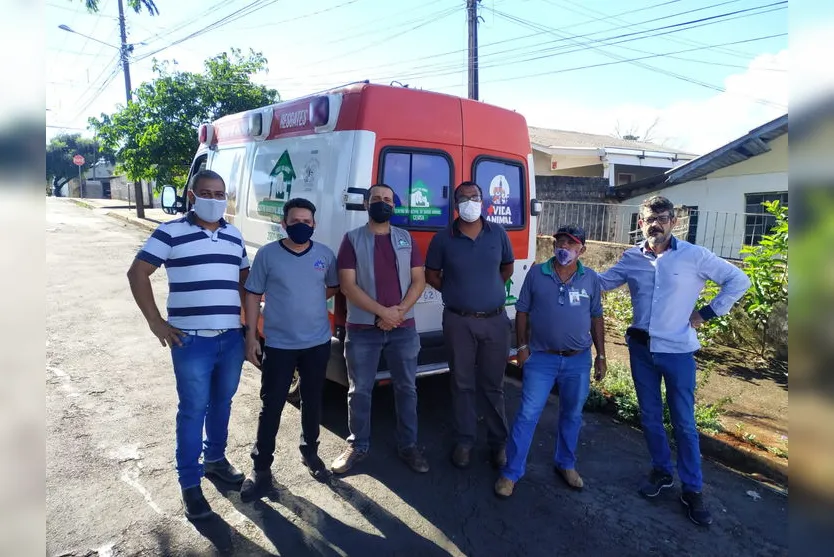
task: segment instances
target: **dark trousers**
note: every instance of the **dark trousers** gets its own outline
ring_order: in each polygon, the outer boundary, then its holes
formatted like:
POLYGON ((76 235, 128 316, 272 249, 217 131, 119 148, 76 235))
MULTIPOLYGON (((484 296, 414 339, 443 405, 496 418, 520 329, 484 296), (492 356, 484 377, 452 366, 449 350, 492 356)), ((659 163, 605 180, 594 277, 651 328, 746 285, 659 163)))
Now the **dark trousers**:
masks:
POLYGON ((505 312, 489 318, 465 317, 453 313, 446 309, 443 314, 443 328, 445 343, 451 355, 450 365, 454 413, 454 424, 458 444, 469 447, 474 446, 477 435, 477 410, 478 398, 484 401, 484 418, 488 433, 487 440, 490 447, 499 448, 506 444, 508 432, 505 410, 503 382, 510 346, 511 323, 505 312))
POLYGON ((258 418, 257 439, 251 454, 255 470, 268 470, 273 462, 276 439, 282 413, 295 370, 298 370, 300 379, 302 432, 300 446, 302 453, 307 446, 315 450, 320 429, 323 387, 331 349, 330 342, 306 349, 290 350, 265 347, 262 369, 260 398, 262 402, 262 408, 258 418))

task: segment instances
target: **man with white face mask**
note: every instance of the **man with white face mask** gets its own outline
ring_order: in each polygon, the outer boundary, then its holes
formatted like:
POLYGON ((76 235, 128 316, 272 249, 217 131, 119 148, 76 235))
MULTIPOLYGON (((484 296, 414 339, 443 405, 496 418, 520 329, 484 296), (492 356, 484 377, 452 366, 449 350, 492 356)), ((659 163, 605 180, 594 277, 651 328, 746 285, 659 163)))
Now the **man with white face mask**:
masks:
POLYGON ((243 287, 249 272, 249 262, 240 231, 223 219, 226 208, 225 184, 221 176, 211 170, 203 170, 193 175, 187 196, 193 208, 184 218, 162 224, 154 232, 137 255, 128 273, 131 291, 151 330, 163 346, 170 346, 179 401, 176 419, 176 464, 186 515, 190 519, 208 518, 213 514, 200 486, 202 474, 211 475, 227 483, 241 483, 245 476, 225 458, 232 397, 237 390, 245 354, 241 318, 243 287), (150 277, 162 265, 166 266, 169 283, 166 320, 161 315, 154 300, 150 277))
POLYGON ((442 293, 444 306, 443 327, 446 347, 450 354, 455 427, 457 442, 451 457, 453 464, 460 468, 468 468, 477 433, 477 394, 487 401, 484 418, 487 426, 491 461, 494 467, 501 468, 506 462, 507 425, 505 415, 503 381, 510 344, 511 323, 504 308, 506 296, 505 283, 513 274, 514 256, 508 234, 501 225, 489 222, 481 216, 482 190, 475 182, 463 182, 455 190, 454 198, 459 217, 449 227, 435 234, 428 249, 426 260, 426 282, 442 293))
POLYGON ((550 260, 532 267, 525 278, 516 307, 516 329, 518 345, 518 362, 523 368, 522 402, 515 419, 507 451, 507 463, 494 487, 497 496, 505 498, 512 494, 515 484, 525 474, 526 462, 536 426, 555 382, 559 389, 559 415, 553 471, 571 488, 581 490, 585 484, 575 468, 577 443, 582 423, 582 410, 590 389, 591 343, 596 347, 595 379, 601 382, 607 370, 605 357, 604 334, 600 284, 597 274, 578 260, 585 251, 586 232, 578 226, 564 226, 556 231, 554 255, 550 260))

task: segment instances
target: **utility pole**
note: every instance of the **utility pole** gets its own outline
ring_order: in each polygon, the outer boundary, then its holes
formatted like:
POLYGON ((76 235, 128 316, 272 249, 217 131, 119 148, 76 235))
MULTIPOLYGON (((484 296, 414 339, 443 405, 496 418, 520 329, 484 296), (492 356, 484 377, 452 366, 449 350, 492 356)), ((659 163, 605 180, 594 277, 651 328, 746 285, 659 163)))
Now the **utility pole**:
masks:
MULTIPOLYGON (((132 46, 127 44, 127 39, 123 0, 118 0, 119 23, 121 43, 120 48, 122 65, 124 77, 126 100, 128 104, 132 101, 132 92, 129 63, 129 55, 132 50, 132 46)), ((137 180, 134 184, 134 191, 136 202, 137 218, 144 218, 144 204, 141 181, 137 180)))
POLYGON ((480 0, 467 0, 468 38, 469 59, 468 60, 468 98, 475 100, 479 100, 479 91, 478 86, 479 82, 478 73, 478 19, 477 6, 480 0))

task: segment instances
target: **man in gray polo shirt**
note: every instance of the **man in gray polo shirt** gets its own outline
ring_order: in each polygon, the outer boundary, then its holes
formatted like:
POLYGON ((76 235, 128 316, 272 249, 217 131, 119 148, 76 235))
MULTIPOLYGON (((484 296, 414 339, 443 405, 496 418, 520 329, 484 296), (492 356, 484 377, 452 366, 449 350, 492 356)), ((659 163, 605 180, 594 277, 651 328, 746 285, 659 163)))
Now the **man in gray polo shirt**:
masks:
POLYGON ((254 464, 252 473, 245 479, 241 491, 241 500, 249 501, 272 486, 271 467, 281 415, 294 374, 298 369, 300 384, 302 433, 299 446, 303 462, 316 480, 323 481, 327 478, 326 466, 317 454, 323 387, 330 354, 331 328, 326 300, 335 295, 339 287, 335 255, 326 245, 310 241, 315 225, 315 207, 308 199, 294 198, 283 206, 283 225, 289 237, 268 244, 257 252, 246 285, 245 315, 247 328, 246 341, 247 359, 261 370, 261 392, 262 408, 258 419, 257 438, 251 454, 254 464), (265 294, 263 317, 264 351, 262 360, 257 328, 261 298, 265 294))
POLYGON ((505 415, 503 380, 510 344, 511 323, 504 309, 506 295, 505 284, 512 274, 514 265, 513 251, 507 233, 502 226, 487 221, 481 216, 482 190, 475 182, 463 182, 456 188, 454 196, 459 217, 447 228, 435 234, 429 245, 425 264, 427 283, 441 292, 444 304, 443 329, 446 346, 451 355, 451 365, 454 420, 457 442, 452 455, 452 463, 461 469, 469 466, 471 450, 477 437, 477 391, 483 394, 487 404, 485 417, 492 462, 497 469, 506 464, 507 425, 505 415))
POLYGON ((575 452, 582 421, 582 410, 590 388, 591 342, 596 347, 595 380, 602 380, 606 372, 604 337, 600 282, 596 273, 577 260, 585 251, 585 233, 580 227, 566 226, 556 231, 554 256, 546 262, 532 267, 526 276, 516 306, 516 321, 519 364, 523 366, 522 402, 514 423, 507 449, 507 463, 495 485, 495 493, 500 497, 510 497, 516 482, 524 475, 527 456, 531 445, 535 428, 555 381, 559 389, 559 416, 555 457, 555 471, 571 488, 580 489, 585 485, 575 469, 575 452))

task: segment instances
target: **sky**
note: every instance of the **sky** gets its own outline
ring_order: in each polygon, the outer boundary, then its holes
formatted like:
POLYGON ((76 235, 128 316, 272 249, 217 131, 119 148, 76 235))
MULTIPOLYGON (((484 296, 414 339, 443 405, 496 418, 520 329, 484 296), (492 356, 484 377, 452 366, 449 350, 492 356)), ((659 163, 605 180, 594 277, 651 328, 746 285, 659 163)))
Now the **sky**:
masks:
MULTIPOLYGON (((653 141, 701 155, 787 112, 789 88, 788 2, 756 0, 482 0, 479 9, 480 100, 523 113, 529 125, 593 133, 634 132, 642 137, 651 124, 653 141)), ((153 78, 153 59, 175 61, 182 71, 201 71, 204 60, 232 47, 261 51, 269 61, 269 71, 253 80, 276 88, 285 100, 363 79, 386 84, 396 81, 414 87, 462 96, 467 96, 467 30, 465 0, 157 0, 159 16, 127 10, 128 42, 136 45, 130 62, 133 87, 153 78), (256 11, 191 38, 186 37, 243 8, 256 11)), ((111 45, 118 45, 117 0, 100 0, 101 13, 87 14, 82 0, 45 0, 47 138, 63 131, 86 133, 87 118, 115 111, 125 100, 124 80, 117 68, 118 49, 57 28, 62 24, 111 45)), ((818 33, 817 39, 833 47, 832 33, 818 33)), ((812 73, 820 68, 810 63, 805 66, 812 73)))

